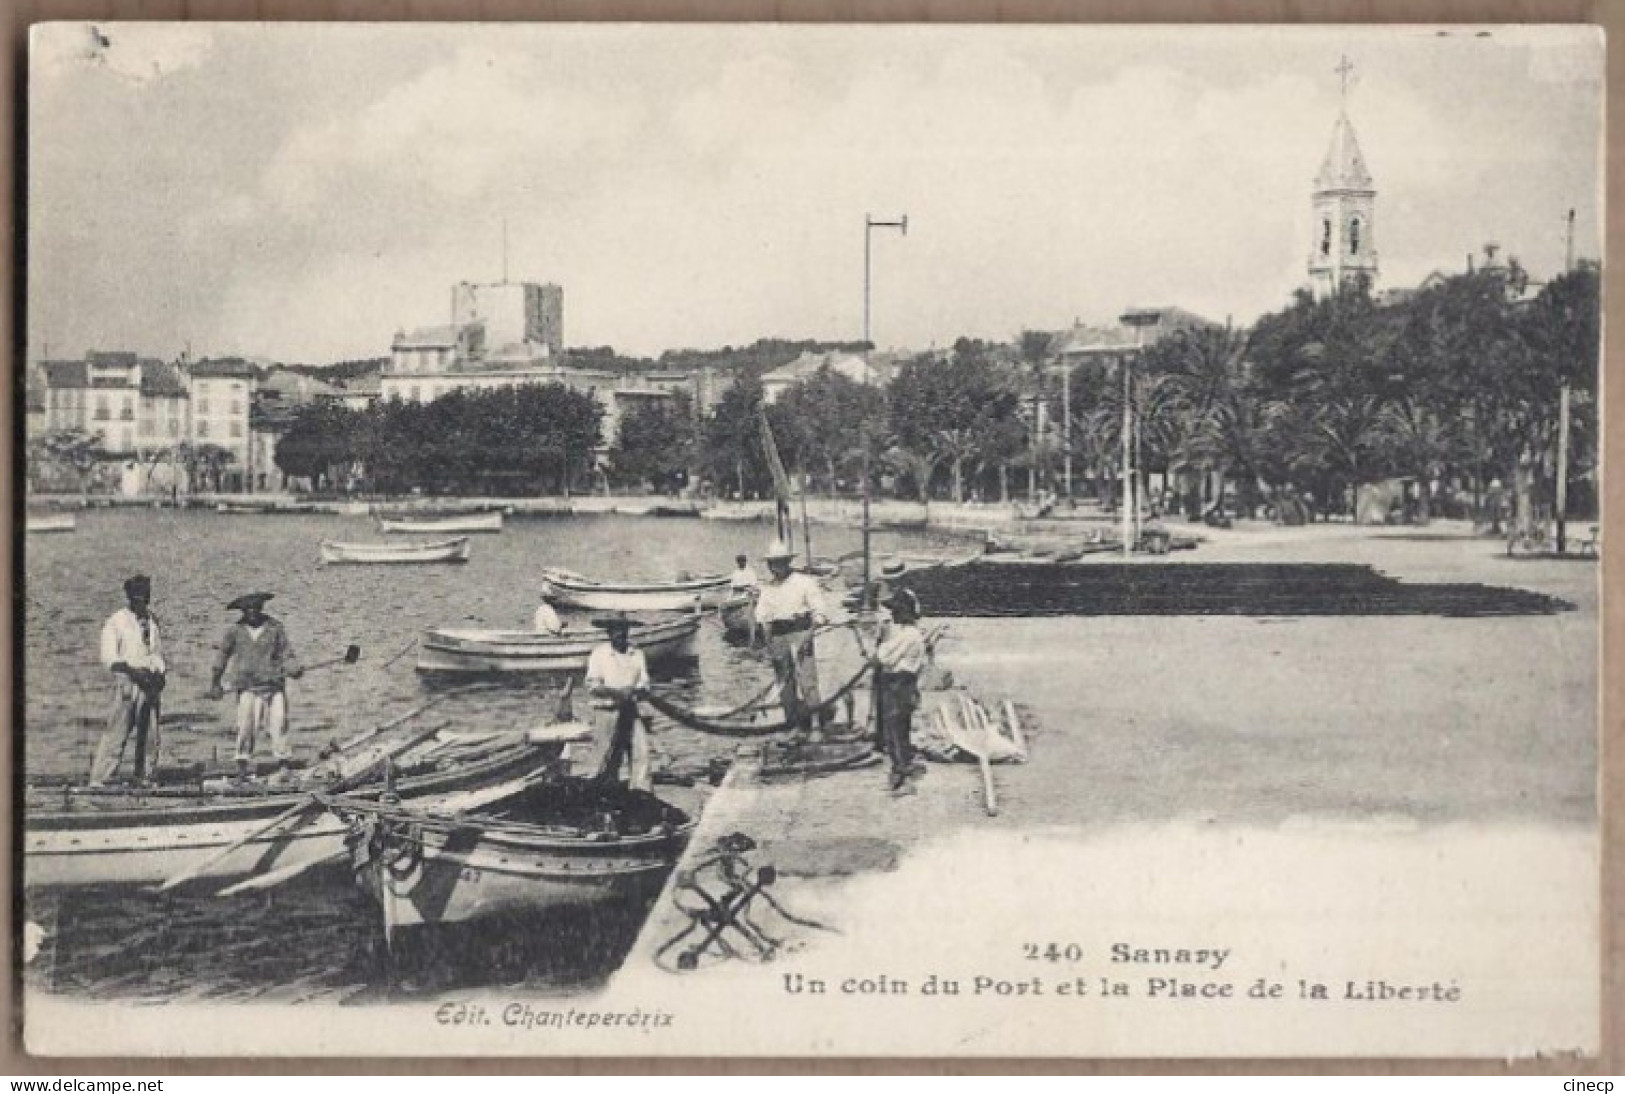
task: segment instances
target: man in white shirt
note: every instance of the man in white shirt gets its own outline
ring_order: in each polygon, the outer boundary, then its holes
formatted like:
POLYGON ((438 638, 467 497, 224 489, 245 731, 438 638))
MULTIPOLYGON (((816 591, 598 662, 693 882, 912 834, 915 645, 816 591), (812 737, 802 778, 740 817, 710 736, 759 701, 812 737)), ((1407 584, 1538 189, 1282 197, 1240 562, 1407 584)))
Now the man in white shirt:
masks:
POLYGON ((757 590, 760 584, 759 580, 754 570, 749 566, 747 555, 741 554, 736 557, 736 568, 730 577, 730 590, 735 593, 757 590))
POLYGON ((629 788, 633 790, 651 791, 652 781, 649 739, 636 703, 650 687, 645 655, 630 644, 631 619, 618 614, 594 620, 594 624, 607 632, 608 641, 595 647, 589 655, 585 680, 598 729, 608 737, 605 757, 597 777, 606 782, 618 779, 622 762, 630 754, 629 788))
MULTIPOLYGON (((755 612, 758 625, 767 638, 768 652, 780 685, 781 701, 787 719, 799 734, 807 730, 821 701, 813 630, 829 622, 821 587, 811 575, 791 571, 794 554, 783 541, 774 541, 763 556, 771 575, 758 591, 755 612)), ((831 715, 826 709, 815 716, 819 728, 827 727, 831 715)))
POLYGON ((159 704, 167 678, 158 623, 150 610, 151 583, 148 577, 139 574, 123 582, 127 606, 110 616, 100 635, 100 661, 113 675, 112 707, 92 764, 90 786, 101 786, 116 773, 132 733, 135 738, 134 773, 137 781, 149 781, 157 766, 159 751, 159 704))

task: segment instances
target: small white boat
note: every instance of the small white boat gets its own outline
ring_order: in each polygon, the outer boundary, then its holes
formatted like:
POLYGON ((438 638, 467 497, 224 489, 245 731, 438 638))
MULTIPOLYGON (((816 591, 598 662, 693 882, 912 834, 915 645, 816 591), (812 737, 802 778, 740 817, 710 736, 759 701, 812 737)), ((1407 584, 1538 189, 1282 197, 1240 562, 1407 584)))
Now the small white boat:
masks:
POLYGON ((760 504, 716 503, 699 511, 700 518, 706 520, 740 522, 764 522, 770 518, 772 511, 771 506, 760 504))
POLYGON ((503 513, 497 509, 484 512, 435 518, 415 518, 407 517, 379 518, 379 529, 386 533, 439 534, 455 535, 479 533, 500 533, 503 527, 503 513))
MULTIPOLYGON (((497 673, 578 671, 585 668, 590 651, 605 640, 602 630, 566 631, 558 636, 539 632, 489 630, 468 628, 445 628, 426 631, 420 640, 416 670, 426 673, 497 673)), ((634 629, 632 640, 649 661, 688 654, 700 624, 698 616, 671 618, 634 629)))
POLYGON ((394 564, 457 562, 467 562, 470 552, 470 542, 466 536, 448 540, 424 543, 343 543, 324 541, 319 545, 323 563, 394 564))
POLYGON ((61 514, 29 514, 26 518, 25 526, 27 534, 66 533, 76 531, 76 519, 73 514, 63 513, 61 514))
POLYGON ((503 913, 598 905, 653 898, 681 856, 696 825, 686 813, 646 793, 597 786, 589 779, 567 779, 541 784, 496 809, 473 809, 456 816, 379 803, 334 806, 349 822, 351 861, 359 886, 381 905, 387 939, 404 927, 469 921, 503 913))
POLYGON ((714 575, 664 582, 614 582, 600 581, 564 570, 544 569, 543 598, 555 605, 589 610, 638 612, 683 611, 719 607, 729 596, 730 578, 726 575, 714 575))

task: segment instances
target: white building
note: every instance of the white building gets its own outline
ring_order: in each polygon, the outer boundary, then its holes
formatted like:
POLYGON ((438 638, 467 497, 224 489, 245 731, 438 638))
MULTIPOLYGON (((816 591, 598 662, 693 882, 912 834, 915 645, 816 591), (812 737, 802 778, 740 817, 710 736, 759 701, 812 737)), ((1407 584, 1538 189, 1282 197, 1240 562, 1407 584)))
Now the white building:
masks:
POLYGON ((249 413, 258 372, 253 365, 239 358, 198 361, 185 366, 191 410, 191 442, 196 447, 210 445, 224 449, 231 455, 220 486, 227 490, 242 490, 251 482, 254 473, 249 425, 249 413))
POLYGON ((797 359, 764 374, 761 378, 764 403, 775 403, 787 389, 814 376, 824 367, 856 383, 883 382, 878 369, 872 368, 862 355, 838 351, 821 353, 803 352, 797 359))

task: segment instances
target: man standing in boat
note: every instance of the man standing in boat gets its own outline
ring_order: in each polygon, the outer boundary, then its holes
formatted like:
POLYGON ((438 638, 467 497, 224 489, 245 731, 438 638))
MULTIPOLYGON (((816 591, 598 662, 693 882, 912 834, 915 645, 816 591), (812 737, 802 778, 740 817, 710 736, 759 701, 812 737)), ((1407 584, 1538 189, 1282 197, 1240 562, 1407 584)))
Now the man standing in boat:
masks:
MULTIPOLYGON (((771 574, 757 592, 756 621, 767 638, 768 650, 780 687, 781 701, 787 720, 799 735, 810 730, 811 711, 821 703, 813 630, 827 623, 828 617, 821 588, 812 576, 791 570, 794 553, 782 540, 775 540, 763 556, 771 574)), ((829 724, 829 711, 821 711, 815 719, 820 730, 829 724)))
POLYGON ((135 575, 122 584, 128 606, 114 613, 103 626, 100 641, 100 659, 113 675, 114 688, 111 711, 92 764, 90 786, 101 786, 116 773, 132 733, 135 737, 134 775, 138 782, 149 781, 157 766, 159 750, 159 701, 166 682, 166 666, 162 652, 158 622, 150 610, 151 582, 146 575, 135 575))
POLYGON ((279 761, 278 780, 288 779, 293 755, 288 738, 288 706, 285 685, 286 678, 298 678, 304 673, 282 623, 264 612, 264 605, 274 594, 259 592, 238 597, 227 605, 228 610, 241 611, 240 619, 224 634, 212 670, 209 699, 221 699, 224 694, 222 683, 226 679, 238 693, 235 757, 239 780, 246 781, 250 774, 257 737, 262 730, 269 735, 274 758, 279 761))
POLYGON ((760 582, 754 570, 749 564, 747 555, 739 554, 736 558, 736 568, 730 577, 729 588, 733 594, 752 593, 759 588, 760 582))
POLYGON ((629 788, 649 792, 652 788, 650 742, 637 703, 647 692, 650 681, 645 657, 642 651, 632 646, 630 640, 632 621, 618 612, 592 621, 594 625, 605 630, 608 640, 594 648, 589 655, 585 680, 598 729, 607 736, 606 754, 597 778, 606 781, 617 781, 623 760, 630 759, 629 788))

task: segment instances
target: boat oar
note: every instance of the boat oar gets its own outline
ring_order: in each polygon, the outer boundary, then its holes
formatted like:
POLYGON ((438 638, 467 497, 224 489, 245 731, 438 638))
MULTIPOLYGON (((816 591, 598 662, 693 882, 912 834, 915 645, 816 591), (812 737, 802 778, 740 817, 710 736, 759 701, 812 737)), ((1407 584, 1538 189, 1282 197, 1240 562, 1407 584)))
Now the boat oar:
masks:
POLYGON ((361 655, 361 649, 358 645, 350 644, 342 655, 315 663, 305 667, 304 672, 309 672, 339 664, 351 665, 357 662, 361 655))
MULTIPOLYGON (((168 879, 157 888, 157 892, 169 891, 200 876, 251 842, 263 838, 271 832, 313 809, 322 807, 322 803, 316 795, 312 794, 266 824, 244 836, 190 868, 168 879)), ((346 777, 327 789, 330 794, 342 792, 365 780, 368 774, 381 763, 393 759, 415 747, 445 727, 440 725, 397 744, 368 763, 364 769, 346 777)))
POLYGON ((198 877, 249 843, 266 835, 313 808, 318 808, 321 804, 312 796, 299 802, 261 827, 254 830, 184 871, 169 878, 157 888, 156 892, 166 892, 198 877))

